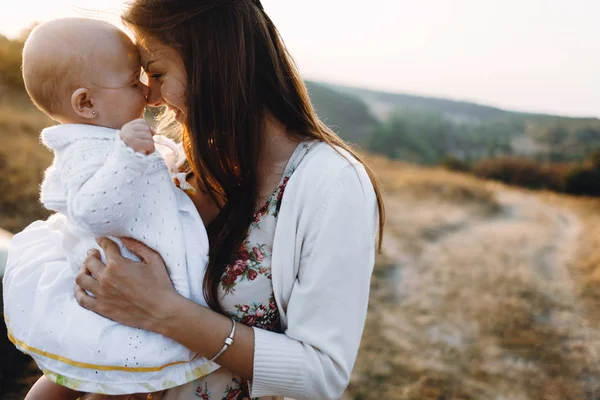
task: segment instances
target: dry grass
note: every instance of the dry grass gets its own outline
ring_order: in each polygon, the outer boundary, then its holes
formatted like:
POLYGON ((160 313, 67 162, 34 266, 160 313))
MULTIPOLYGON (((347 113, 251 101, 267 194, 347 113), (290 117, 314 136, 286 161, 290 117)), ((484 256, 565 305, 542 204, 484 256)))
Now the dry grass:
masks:
POLYGON ((494 183, 484 181, 467 174, 454 173, 441 168, 424 168, 405 163, 393 161, 380 156, 370 155, 367 160, 376 172, 385 196, 387 219, 388 250, 393 247, 396 258, 414 254, 420 251, 424 243, 461 227, 472 218, 485 218, 493 216, 501 209, 493 193, 494 183))
POLYGON ((544 196, 547 202, 571 209, 578 215, 584 226, 584 233, 580 238, 576 260, 573 265, 572 274, 578 294, 582 302, 582 309, 587 321, 591 324, 598 325, 600 321, 600 229, 600 200, 596 198, 575 198, 559 196, 549 193, 544 196))
POLYGON ((39 134, 42 128, 53 124, 48 118, 36 109, 24 98, 15 96, 9 105, 7 102, 0 102, 0 139, 3 144, 0 148, 0 215, 1 227, 10 231, 15 232, 22 229, 34 220, 44 218, 49 215, 39 202, 39 185, 43 176, 43 171, 51 164, 51 153, 45 150, 44 146, 39 143, 39 134))
MULTIPOLYGON (((513 399, 544 400, 593 399, 600 395, 598 383, 598 331, 581 317, 582 297, 591 295, 576 290, 578 279, 572 279, 571 253, 580 259, 578 222, 557 203, 548 199, 562 197, 545 193, 536 195, 522 191, 513 191, 501 185, 437 169, 423 169, 374 157, 371 161, 383 184, 389 213, 385 255, 379 259, 373 279, 369 315, 361 348, 348 394, 355 399, 513 399)), ((587 211, 588 224, 583 226, 583 233, 600 221, 600 206, 587 211)), ((600 235, 595 235, 597 241, 586 246, 599 257, 600 235)), ((586 265, 595 267, 600 258, 590 257, 586 265)), ((593 267, 598 280, 600 270, 593 267)), ((595 294, 600 300, 600 289, 595 294)))
POLYGON ((498 205, 490 188, 494 187, 492 183, 479 179, 467 174, 454 173, 442 168, 425 168, 405 163, 390 160, 384 157, 371 155, 367 157, 369 164, 375 170, 384 190, 388 195, 396 197, 410 197, 416 200, 421 200, 437 201, 464 206, 465 205, 473 206, 483 213, 495 213, 498 209, 498 205))
MULTIPOLYGON (((385 252, 378 260, 372 283, 370 310, 362 345, 347 395, 355 399, 470 399, 559 400, 600 398, 598 358, 600 339, 598 332, 600 297, 600 202, 588 199, 574 199, 547 193, 533 193, 515 190, 468 175, 435 168, 426 169, 369 155, 369 160, 382 182, 388 213, 385 252), (543 276, 545 263, 553 265, 555 274, 549 278, 543 276), (577 234, 576 220, 581 222, 581 235, 577 234)), ((52 157, 38 141, 39 130, 51 122, 22 99, 8 105, 0 99, 0 219, 2 227, 16 232, 32 221, 47 216, 38 201, 38 185, 52 157)))
POLYGON ((2 101, 0 98, 0 135, 4 136, 17 134, 37 137, 42 129, 47 126, 54 124, 50 119, 31 104, 30 100, 17 96, 13 98, 2 101))

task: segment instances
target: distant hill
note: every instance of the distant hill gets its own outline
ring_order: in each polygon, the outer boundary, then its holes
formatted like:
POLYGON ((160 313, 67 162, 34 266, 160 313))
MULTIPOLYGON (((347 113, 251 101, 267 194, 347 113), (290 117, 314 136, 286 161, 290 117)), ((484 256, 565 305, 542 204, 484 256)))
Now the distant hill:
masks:
POLYGON ((581 161, 600 145, 600 120, 596 118, 576 118, 544 114, 513 111, 469 102, 397 93, 392 93, 326 83, 307 81, 313 103, 320 117, 346 140, 359 144, 373 151, 382 152, 393 158, 422 163, 436 163, 448 155, 469 160, 507 155, 517 155, 556 162, 567 161, 581 161))
POLYGON ((380 117, 385 118, 390 111, 398 109, 426 111, 440 113, 448 117, 461 118, 466 120, 481 121, 502 119, 507 117, 545 119, 598 120, 594 118, 576 118, 547 114, 512 111, 470 102, 423 96, 386 92, 327 83, 321 83, 326 87, 337 91, 343 94, 351 95, 364 101, 380 117))
POLYGON ((347 141, 353 143, 363 146, 367 145, 369 139, 373 133, 378 121, 364 101, 356 96, 351 94, 346 94, 330 88, 325 84, 309 81, 305 81, 306 85, 308 89, 311 100, 321 120, 347 141))
MULTIPOLYGON (((571 118, 552 115, 518 112, 462 101, 379 91, 311 81, 306 81, 311 99, 320 118, 346 141, 357 144, 366 150, 384 153, 391 157, 421 163, 434 164, 439 162, 446 156, 469 160, 507 155, 520 155, 545 161, 580 161, 590 154, 593 149, 600 148, 600 121, 596 118, 571 118)), ((20 68, 23 42, 19 40, 10 40, 0 35, 0 107, 9 103, 11 107, 25 111, 31 106, 25 94, 20 68)), ((30 116, 17 118, 5 109, 0 114, 0 126, 4 124, 3 130, 11 131, 7 125, 33 125, 30 116)))

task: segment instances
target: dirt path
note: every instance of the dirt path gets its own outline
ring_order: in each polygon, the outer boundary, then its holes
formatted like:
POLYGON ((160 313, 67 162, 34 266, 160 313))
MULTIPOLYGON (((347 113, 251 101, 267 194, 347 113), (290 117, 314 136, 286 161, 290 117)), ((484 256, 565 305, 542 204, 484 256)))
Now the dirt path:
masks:
POLYGON ((431 398, 516 399, 595 399, 598 394, 598 329, 584 326, 569 272, 583 224, 572 211, 544 203, 536 196, 519 191, 499 190, 495 194, 498 205, 496 212, 482 212, 480 206, 424 200, 417 202, 399 197, 388 198, 388 236, 383 251, 393 267, 387 273, 388 293, 393 299, 378 316, 382 337, 395 349, 386 362, 391 375, 404 373, 408 377, 403 387, 405 395, 396 398, 431 398), (410 385, 419 387, 416 397, 405 394, 412 393, 410 385), (417 376, 419 383, 408 383, 417 376))
MULTIPOLYGON (((407 298, 416 290, 423 275, 438 269, 439 265, 452 261, 454 270, 465 268, 501 268, 505 264, 528 266, 539 279, 566 294, 572 293, 572 283, 567 269, 576 249, 576 244, 582 225, 576 215, 570 211, 545 204, 532 195, 510 191, 502 191, 496 194, 501 210, 496 214, 486 217, 473 213, 467 208, 463 209, 450 206, 440 205, 426 212, 432 214, 427 220, 437 220, 437 223, 410 221, 415 216, 422 220, 424 211, 410 207, 392 198, 387 201, 389 220, 392 230, 384 244, 384 253, 399 265, 398 281, 400 293, 407 298), (402 237, 406 228, 415 229, 411 236, 421 239, 418 249, 407 249, 402 237)), ((424 202, 423 209, 431 205, 424 202)))

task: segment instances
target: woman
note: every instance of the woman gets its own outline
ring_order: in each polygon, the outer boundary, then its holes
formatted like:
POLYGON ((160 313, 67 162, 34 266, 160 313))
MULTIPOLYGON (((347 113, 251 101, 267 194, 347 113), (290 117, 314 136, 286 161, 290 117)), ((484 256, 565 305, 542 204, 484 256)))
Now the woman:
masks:
POLYGON ((355 361, 366 316, 370 275, 373 269, 376 235, 383 230, 383 204, 372 173, 348 146, 318 120, 304 86, 274 26, 258 0, 135 0, 122 19, 135 34, 150 87, 149 105, 166 105, 183 127, 183 141, 191 168, 189 183, 201 190, 192 198, 208 228, 211 250, 204 288, 210 310, 181 297, 173 289, 162 260, 155 252, 139 243, 127 240, 127 246, 143 260, 140 264, 122 258, 115 244, 106 238, 98 240, 107 255, 106 266, 95 252, 89 256, 77 278, 76 298, 82 306, 121 323, 161 333, 221 365, 220 369, 198 380, 162 393, 164 399, 216 399, 289 397, 299 399, 332 399, 340 397, 347 385, 355 361))

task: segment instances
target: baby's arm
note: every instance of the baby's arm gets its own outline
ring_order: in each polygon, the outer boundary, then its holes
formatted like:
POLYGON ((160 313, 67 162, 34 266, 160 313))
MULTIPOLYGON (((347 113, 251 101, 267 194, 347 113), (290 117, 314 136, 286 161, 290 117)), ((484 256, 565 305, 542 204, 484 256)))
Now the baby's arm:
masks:
MULTIPOLYGON (((68 218, 97 236, 128 236, 131 232, 124 231, 138 222, 141 207, 149 207, 149 204, 144 204, 144 200, 149 201, 151 196, 146 194, 150 190, 159 190, 172 180, 159 153, 154 151, 151 129, 142 120, 136 120, 124 126, 115 142, 114 148, 100 167, 83 181, 75 178, 73 173, 66 173, 63 177, 68 187, 67 204, 68 218)), ((66 168, 66 172, 75 168, 66 168)))
POLYGON ((76 400, 85 393, 79 392, 53 382, 44 376, 41 376, 29 391, 25 399, 26 400, 76 400))

